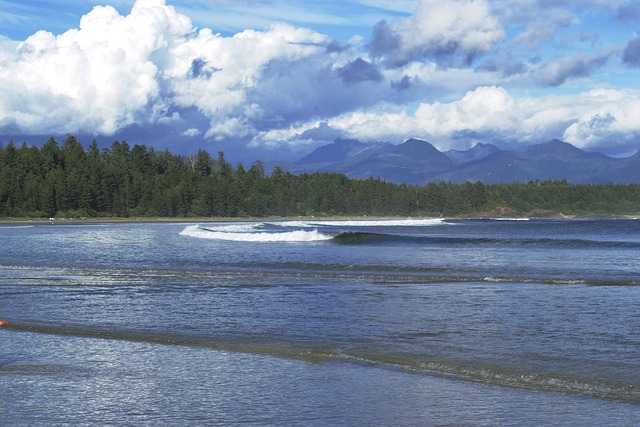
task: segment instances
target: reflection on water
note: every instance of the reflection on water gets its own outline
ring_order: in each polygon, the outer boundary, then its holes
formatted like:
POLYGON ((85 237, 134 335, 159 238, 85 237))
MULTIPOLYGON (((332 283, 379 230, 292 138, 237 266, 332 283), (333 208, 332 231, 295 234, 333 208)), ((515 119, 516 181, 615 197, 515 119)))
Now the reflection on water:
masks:
POLYGON ((0 228, 0 318, 11 320, 11 327, 0 330, 0 425, 236 425, 640 425, 640 279, 639 222, 495 221, 435 221, 390 223, 314 222, 215 224, 105 224, 0 228), (228 240, 215 233, 239 234, 228 240), (308 236, 324 236, 310 243, 308 236))
POLYGON ((245 424, 266 426, 287 425, 535 425, 634 425, 640 421, 640 412, 635 405, 550 393, 536 393, 435 376, 427 376, 401 370, 335 361, 316 363, 253 354, 137 342, 18 333, 10 331, 1 334, 16 349, 30 348, 29 352, 13 351, 14 361, 0 368, 0 425, 103 425, 107 424, 154 425, 218 425, 245 424))

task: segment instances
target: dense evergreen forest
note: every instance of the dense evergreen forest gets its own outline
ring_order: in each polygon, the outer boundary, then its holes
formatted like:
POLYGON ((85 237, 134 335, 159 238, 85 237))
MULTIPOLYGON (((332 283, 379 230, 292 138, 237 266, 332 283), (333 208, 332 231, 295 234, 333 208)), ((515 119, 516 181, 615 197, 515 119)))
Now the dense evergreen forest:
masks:
POLYGON ((277 167, 269 176, 259 161, 247 169, 241 164, 234 168, 220 151, 215 159, 206 151, 200 150, 197 155, 189 157, 179 156, 142 145, 129 146, 126 142, 115 141, 108 149, 100 150, 94 140, 86 150, 74 136, 68 136, 61 144, 51 137, 42 147, 22 145, 18 147, 11 141, 0 149, 0 217, 74 218, 89 217, 247 217, 315 215, 446 216, 491 210, 499 206, 526 212, 536 209, 554 210, 566 214, 624 214, 640 212, 640 184, 610 185, 573 185, 564 181, 554 181, 485 185, 481 182, 460 184, 440 183, 427 183, 423 186, 398 185, 373 178, 358 180, 334 173, 318 173, 293 175, 277 167))

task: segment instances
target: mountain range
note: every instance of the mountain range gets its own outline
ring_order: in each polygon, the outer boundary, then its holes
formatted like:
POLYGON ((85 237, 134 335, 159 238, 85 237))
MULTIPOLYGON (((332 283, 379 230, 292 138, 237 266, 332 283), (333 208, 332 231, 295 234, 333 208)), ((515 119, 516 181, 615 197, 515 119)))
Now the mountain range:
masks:
POLYGON ((357 179, 378 178, 391 182, 422 185, 428 182, 448 182, 457 183, 482 181, 487 184, 514 182, 526 182, 538 180, 565 180, 577 184, 640 183, 640 151, 627 158, 613 158, 603 154, 584 151, 568 143, 555 139, 546 143, 532 146, 524 151, 507 151, 490 144, 478 144, 468 150, 452 150, 441 152, 428 142, 417 139, 410 139, 399 145, 384 142, 370 143, 346 139, 337 139, 332 143, 320 147, 293 163, 277 163, 281 168, 295 174, 317 172, 338 172, 357 179))

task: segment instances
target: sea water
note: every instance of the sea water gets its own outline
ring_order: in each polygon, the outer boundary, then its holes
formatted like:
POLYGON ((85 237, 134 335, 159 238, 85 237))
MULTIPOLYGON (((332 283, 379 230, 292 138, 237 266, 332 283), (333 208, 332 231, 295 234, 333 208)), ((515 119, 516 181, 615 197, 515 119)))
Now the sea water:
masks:
POLYGON ((11 323, 0 331, 0 425, 244 425, 279 426, 512 425, 640 426, 640 221, 635 219, 505 220, 409 219, 405 220, 214 222, 188 223, 66 223, 0 224, 0 318, 11 323))

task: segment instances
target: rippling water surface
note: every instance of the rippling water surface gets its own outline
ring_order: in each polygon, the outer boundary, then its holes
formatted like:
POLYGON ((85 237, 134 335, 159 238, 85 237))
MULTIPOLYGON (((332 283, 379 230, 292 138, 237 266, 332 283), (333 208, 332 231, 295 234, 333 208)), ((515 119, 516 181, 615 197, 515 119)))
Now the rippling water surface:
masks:
POLYGON ((0 334, 0 425, 118 424, 155 425, 640 425, 640 220, 427 220, 191 223, 0 224, 0 318, 11 322, 0 334))

